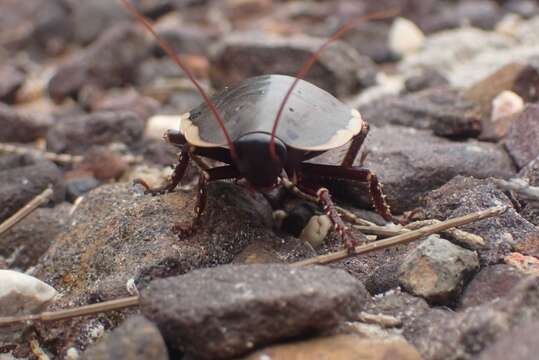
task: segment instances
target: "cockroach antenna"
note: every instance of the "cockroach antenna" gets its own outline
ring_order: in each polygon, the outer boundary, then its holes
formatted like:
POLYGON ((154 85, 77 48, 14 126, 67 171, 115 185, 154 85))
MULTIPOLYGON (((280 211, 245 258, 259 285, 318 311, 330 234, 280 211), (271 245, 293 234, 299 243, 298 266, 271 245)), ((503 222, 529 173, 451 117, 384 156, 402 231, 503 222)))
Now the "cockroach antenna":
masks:
POLYGON ((237 153, 233 143, 227 131, 222 117, 214 104, 195 78, 193 74, 180 58, 173 50, 171 46, 159 35, 157 33, 149 22, 136 8, 129 0, 120 0, 124 5, 132 14, 152 35, 157 41, 159 45, 165 52, 184 72, 195 86, 207 105, 224 134, 227 144, 230 150, 230 154, 233 159, 237 159, 237 153))
POLYGON ((343 36, 351 30, 361 24, 369 21, 385 19, 393 17, 400 13, 400 8, 391 8, 388 9, 370 13, 358 18, 352 19, 347 22, 319 47, 307 60, 302 66, 296 75, 294 80, 285 95, 277 112, 271 134, 270 146, 270 152, 273 159, 276 160, 277 156, 275 148, 275 140, 277 128, 284 109, 292 93, 299 81, 303 79, 307 73, 319 57, 324 49, 333 42, 343 36))

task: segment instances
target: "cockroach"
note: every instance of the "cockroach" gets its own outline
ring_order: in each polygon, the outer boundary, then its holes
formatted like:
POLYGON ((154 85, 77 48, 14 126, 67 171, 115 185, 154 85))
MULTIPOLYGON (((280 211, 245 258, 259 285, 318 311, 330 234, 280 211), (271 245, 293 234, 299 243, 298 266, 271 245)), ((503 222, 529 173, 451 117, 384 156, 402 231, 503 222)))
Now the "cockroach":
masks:
POLYGON ((387 220, 391 222, 392 216, 380 183, 375 174, 366 168, 352 165, 370 128, 357 110, 351 109, 331 94, 302 79, 324 48, 360 22, 388 16, 388 11, 368 15, 355 22, 349 22, 324 43, 308 60, 295 77, 280 75, 266 75, 249 78, 224 89, 210 99, 177 54, 162 40, 149 23, 128 0, 122 0, 125 5, 156 39, 163 49, 187 75, 205 101, 191 112, 181 115, 180 131, 168 130, 164 136, 165 140, 181 149, 178 162, 169 181, 160 187, 152 189, 141 180, 136 181, 146 187, 146 193, 160 194, 172 191, 182 180, 190 161, 194 161, 200 169, 194 220, 188 227, 175 226, 176 231, 185 235, 193 233, 200 224, 207 200, 207 182, 226 179, 244 179, 251 188, 263 192, 276 186, 280 176, 287 176, 301 190, 315 194, 349 251, 353 251, 358 241, 344 224, 326 188, 313 188, 306 180, 313 177, 347 179, 367 183, 375 210, 387 220), (337 148, 349 143, 349 147, 340 165, 314 164, 307 161, 329 150, 337 148), (212 159, 227 165, 209 167, 202 158, 212 159))

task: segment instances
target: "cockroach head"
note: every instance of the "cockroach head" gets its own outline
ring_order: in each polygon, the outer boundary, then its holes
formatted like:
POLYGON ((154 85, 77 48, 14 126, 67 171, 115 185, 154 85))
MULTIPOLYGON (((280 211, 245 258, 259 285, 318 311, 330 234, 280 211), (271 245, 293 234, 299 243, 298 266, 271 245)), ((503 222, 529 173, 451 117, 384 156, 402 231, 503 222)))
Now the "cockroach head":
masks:
POLYGON ((271 155, 269 144, 271 140, 271 134, 263 132, 252 132, 243 135, 236 139, 234 142, 238 157, 236 165, 241 173, 253 187, 260 189, 269 188, 275 185, 278 177, 281 173, 286 162, 287 152, 285 144, 277 138, 275 140, 275 148, 277 157, 275 158, 271 155))

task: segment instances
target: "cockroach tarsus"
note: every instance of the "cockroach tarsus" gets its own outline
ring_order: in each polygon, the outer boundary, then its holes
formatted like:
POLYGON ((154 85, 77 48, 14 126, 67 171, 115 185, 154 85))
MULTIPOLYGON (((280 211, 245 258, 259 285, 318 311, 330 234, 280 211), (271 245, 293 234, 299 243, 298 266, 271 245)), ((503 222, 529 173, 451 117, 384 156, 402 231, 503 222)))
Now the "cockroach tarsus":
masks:
MULTIPOLYGON (((155 195, 172 191, 182 180, 190 161, 196 162, 200 171, 194 220, 189 226, 176 225, 173 230, 185 236, 194 233, 200 225, 202 215, 206 207, 208 182, 227 179, 245 179, 249 186, 259 191, 274 187, 283 173, 301 190, 315 195, 331 220, 337 233, 341 236, 348 251, 352 252, 358 243, 339 215, 327 189, 322 187, 313 187, 307 179, 322 178, 344 179, 368 183, 371 200, 376 211, 389 221, 393 219, 380 183, 375 174, 366 168, 353 165, 370 127, 356 110, 352 110, 335 97, 314 85, 302 79, 326 46, 351 28, 353 24, 348 23, 323 44, 307 61, 295 77, 280 75, 265 75, 247 79, 225 89, 210 99, 178 57, 128 1, 122 0, 126 6, 154 36, 165 51, 187 74, 202 95, 204 102, 194 110, 181 116, 180 131, 169 130, 165 135, 165 140, 181 149, 178 162, 168 182, 157 188, 151 188, 141 180, 136 181, 145 187, 147 192, 155 195), (314 164, 307 161, 329 150, 342 146, 349 143, 349 147, 340 165, 314 164), (209 158, 227 165, 212 167, 205 164, 203 158, 209 158)), ((389 17, 386 12, 365 16, 360 22, 376 18, 389 17)))

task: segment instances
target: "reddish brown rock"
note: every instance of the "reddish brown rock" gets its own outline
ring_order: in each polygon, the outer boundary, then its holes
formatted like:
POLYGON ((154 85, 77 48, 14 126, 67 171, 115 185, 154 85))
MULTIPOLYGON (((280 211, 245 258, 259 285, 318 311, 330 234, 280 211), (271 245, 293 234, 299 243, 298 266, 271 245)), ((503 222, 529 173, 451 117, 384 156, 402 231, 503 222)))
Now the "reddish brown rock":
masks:
POLYGON ((0 133, 0 141, 7 142, 30 142, 44 136, 53 123, 53 119, 46 115, 38 115, 32 116, 23 114, 17 111, 13 108, 7 105, 0 103, 0 127, 2 130, 0 133))
POLYGON ((487 266, 478 273, 467 286, 460 301, 462 307, 476 306, 504 296, 526 275, 511 266, 503 264, 495 264, 497 265, 487 266))
POLYGON ((20 71, 17 67, 9 64, 0 65, 0 101, 7 103, 13 103, 15 100, 15 96, 17 91, 22 85, 24 81, 25 77, 24 73, 20 71))
POLYGON ((520 169, 521 168, 536 158, 539 154, 539 105, 528 104, 524 110, 512 123, 509 129, 505 144, 510 154, 520 169))

